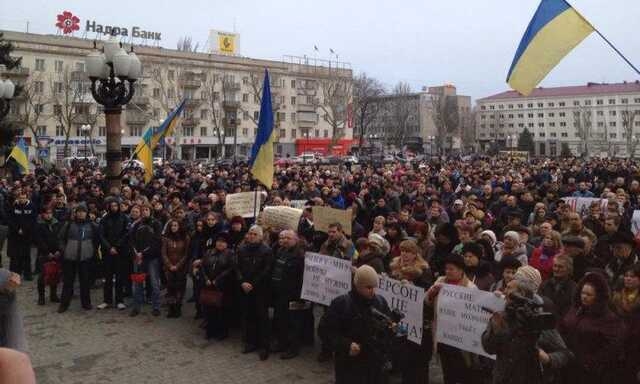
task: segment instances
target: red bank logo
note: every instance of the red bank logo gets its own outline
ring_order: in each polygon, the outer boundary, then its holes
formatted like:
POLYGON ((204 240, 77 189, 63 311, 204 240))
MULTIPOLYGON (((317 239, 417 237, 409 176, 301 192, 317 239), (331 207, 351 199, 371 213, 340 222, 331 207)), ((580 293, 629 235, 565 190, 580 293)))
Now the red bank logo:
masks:
POLYGON ((72 14, 70 11, 65 11, 61 14, 57 14, 57 20, 56 27, 62 30, 63 34, 70 34, 80 29, 79 27, 80 19, 72 14))

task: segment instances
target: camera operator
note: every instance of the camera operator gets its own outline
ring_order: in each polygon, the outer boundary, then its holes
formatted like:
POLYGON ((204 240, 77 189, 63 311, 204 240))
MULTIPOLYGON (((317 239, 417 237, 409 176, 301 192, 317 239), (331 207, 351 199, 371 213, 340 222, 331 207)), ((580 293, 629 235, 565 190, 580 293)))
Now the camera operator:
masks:
MULTIPOLYGON (((367 265, 357 268, 354 277, 354 288, 350 293, 340 296, 333 300, 328 310, 321 320, 318 332, 323 341, 329 345, 335 353, 335 384, 383 384, 387 382, 385 368, 388 364, 387 353, 390 352, 390 345, 383 340, 379 340, 381 317, 391 316, 391 312, 385 299, 375 293, 375 289, 378 285, 379 278, 374 269, 367 265), (389 346, 388 350, 381 350, 380 344, 389 346)), ((384 323, 383 328, 387 329, 392 338, 393 334, 390 323, 384 323)))
POLYGON ((542 299, 534 294, 536 284, 522 276, 517 275, 507 286, 505 292, 507 304, 504 312, 495 312, 482 336, 482 346, 488 353, 497 355, 493 373, 493 384, 536 384, 557 382, 557 371, 568 364, 573 355, 567 348, 562 338, 553 325, 554 315, 540 312, 542 305, 542 299))

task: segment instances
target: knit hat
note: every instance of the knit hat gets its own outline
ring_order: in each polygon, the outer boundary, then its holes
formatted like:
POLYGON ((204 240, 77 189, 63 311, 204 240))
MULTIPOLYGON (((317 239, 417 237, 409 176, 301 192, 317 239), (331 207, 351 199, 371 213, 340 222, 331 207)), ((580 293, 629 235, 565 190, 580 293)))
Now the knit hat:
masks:
POLYGON ((536 268, 526 265, 528 266, 522 266, 518 268, 514 276, 514 280, 519 278, 529 281, 534 284, 535 292, 537 292, 542 282, 542 278, 540 272, 536 268))
POLYGON ((388 242, 385 238, 378 234, 374 233, 370 233, 367 239, 369 243, 369 244, 373 245, 377 247, 385 254, 387 254, 390 250, 390 246, 388 242))
POLYGON ((518 233, 514 231, 507 231, 504 235, 504 239, 509 238, 510 238, 518 243, 520 242, 520 238, 518 233))
POLYGON ((377 287, 379 282, 379 278, 377 272, 371 266, 367 265, 361 265, 356 271, 354 277, 354 285, 357 287, 370 287, 372 286, 377 287))
POLYGON ((497 238, 495 234, 492 230, 485 230, 480 233, 480 237, 482 237, 484 235, 488 236, 491 240, 491 244, 493 245, 497 242, 497 238))

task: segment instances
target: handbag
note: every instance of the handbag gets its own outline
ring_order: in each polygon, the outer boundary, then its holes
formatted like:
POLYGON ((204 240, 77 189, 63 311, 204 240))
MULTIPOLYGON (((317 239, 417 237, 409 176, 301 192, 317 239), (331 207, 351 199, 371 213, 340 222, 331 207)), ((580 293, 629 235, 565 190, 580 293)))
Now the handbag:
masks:
POLYGON ((223 301, 223 292, 219 291, 214 287, 205 286, 201 290, 199 296, 199 304, 203 306, 214 307, 222 307, 223 301))
POLYGON ((60 282, 61 269, 59 263, 55 261, 48 261, 43 264, 44 281, 45 285, 50 286, 56 285, 60 282))

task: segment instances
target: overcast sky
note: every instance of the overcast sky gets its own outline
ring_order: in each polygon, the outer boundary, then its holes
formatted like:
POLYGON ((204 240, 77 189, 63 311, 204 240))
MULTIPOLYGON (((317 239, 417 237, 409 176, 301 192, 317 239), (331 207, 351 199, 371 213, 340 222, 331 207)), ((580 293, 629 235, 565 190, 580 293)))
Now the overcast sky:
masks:
MULTIPOLYGON (((179 1, 157 0, 100 1, 76 0, 57 1, 45 0, 0 1, 0 29, 24 31, 28 20, 30 32, 55 34, 56 15, 66 9, 81 18, 81 33, 87 19, 103 24, 127 27, 135 26, 162 33, 162 46, 174 49, 180 36, 192 36, 194 43, 206 44, 209 29, 235 30, 241 34, 241 55, 250 57, 281 60, 284 54, 330 59, 329 47, 334 49, 341 61, 349 62, 356 73, 364 72, 379 79, 390 88, 399 81, 407 81, 416 91, 425 85, 452 83, 456 85, 460 94, 470 95, 475 99, 506 90, 505 78, 520 39, 540 0, 401 0, 389 1, 367 0, 230 0, 226 1, 184 0, 179 1), (314 45, 319 47, 320 53, 314 53, 314 45)), ((589 81, 604 82, 634 81, 639 78, 597 35, 593 34, 575 50, 543 81, 542 86, 583 84, 589 81)), ((640 36, 637 23, 640 19, 640 0, 573 0, 572 4, 623 52, 636 66, 640 66, 640 36)))

